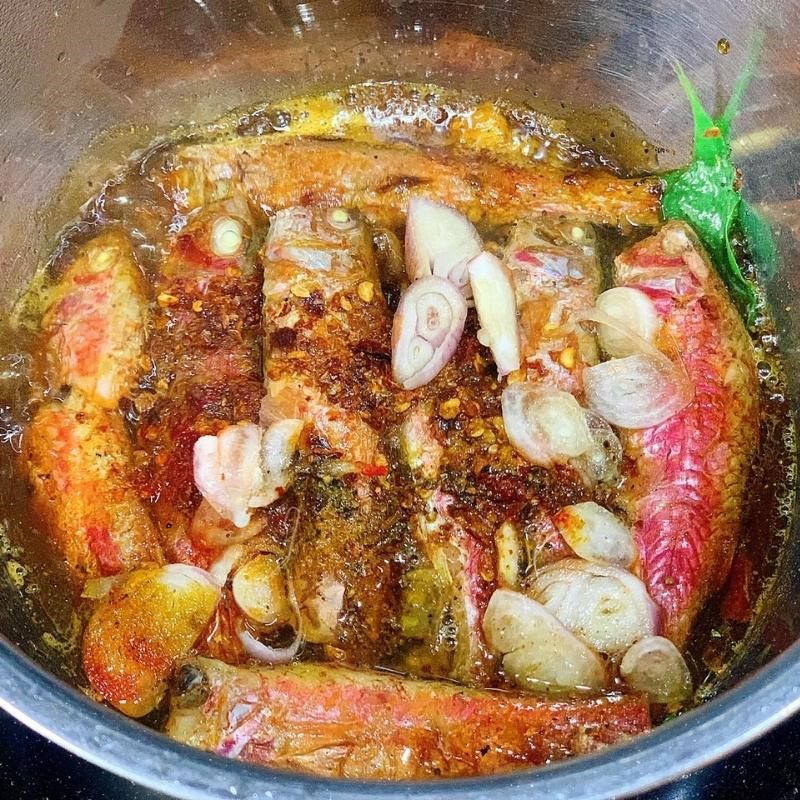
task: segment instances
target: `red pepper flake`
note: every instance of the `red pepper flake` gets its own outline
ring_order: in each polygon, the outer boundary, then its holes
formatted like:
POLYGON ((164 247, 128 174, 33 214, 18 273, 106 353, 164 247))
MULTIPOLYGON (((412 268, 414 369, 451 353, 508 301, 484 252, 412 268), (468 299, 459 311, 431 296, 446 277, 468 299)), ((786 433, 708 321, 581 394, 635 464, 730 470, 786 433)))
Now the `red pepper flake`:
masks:
POLYGON ((387 475, 389 471, 388 466, 375 464, 360 464, 359 470, 361 474, 367 477, 379 477, 387 475))

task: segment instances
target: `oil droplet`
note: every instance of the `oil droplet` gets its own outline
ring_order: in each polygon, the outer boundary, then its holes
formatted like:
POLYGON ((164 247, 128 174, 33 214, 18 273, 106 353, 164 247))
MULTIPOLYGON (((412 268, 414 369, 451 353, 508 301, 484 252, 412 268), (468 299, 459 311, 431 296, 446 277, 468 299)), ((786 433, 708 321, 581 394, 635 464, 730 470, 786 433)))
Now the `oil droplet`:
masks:
POLYGON ((730 52, 731 46, 730 40, 724 37, 718 40, 717 45, 717 49, 720 54, 726 55, 730 52))

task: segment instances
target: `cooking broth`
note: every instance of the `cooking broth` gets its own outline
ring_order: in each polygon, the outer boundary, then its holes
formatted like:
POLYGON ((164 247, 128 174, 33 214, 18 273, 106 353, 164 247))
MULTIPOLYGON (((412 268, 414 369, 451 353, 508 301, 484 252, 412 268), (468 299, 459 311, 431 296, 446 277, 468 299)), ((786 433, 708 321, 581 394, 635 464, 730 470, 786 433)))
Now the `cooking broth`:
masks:
MULTIPOLYGON (((363 335, 353 362, 344 365, 322 347, 313 373, 322 393, 378 430, 385 457, 362 475, 373 481, 370 512, 360 510, 361 492, 341 470, 325 436, 306 433, 292 488, 257 516, 268 527, 256 535, 258 556, 280 571, 300 562, 316 575, 320 549, 339 575, 374 579, 366 597, 351 597, 352 587, 332 580, 322 592, 323 605, 340 592, 334 633, 310 633, 293 661, 347 665, 508 691, 519 689, 486 643, 465 655, 458 615, 443 597, 454 570, 420 547, 413 515, 447 516, 436 504, 436 491, 455 498, 459 522, 499 528, 509 507, 517 508, 515 524, 532 529, 564 507, 592 500, 621 513, 620 487, 601 483, 588 487, 566 468, 519 470, 519 457, 507 443, 500 400, 501 385, 489 350, 478 342, 479 319, 469 310, 463 337, 449 367, 449 382, 433 380, 415 395, 383 385, 366 393, 365 385, 389 363, 388 334, 376 322, 374 339, 363 335), (430 410, 445 455, 436 490, 414 477, 403 449, 403 425, 420 403, 430 410), (479 460, 489 472, 466 473, 460 464, 479 460), (491 472, 501 460, 510 476, 491 472)), ((515 167, 536 164, 562 171, 569 186, 600 170, 621 179, 646 179, 656 168, 656 148, 643 142, 612 160, 593 147, 593 137, 574 138, 562 122, 525 107, 425 85, 368 84, 232 113, 209 126, 178 131, 132 157, 83 207, 81 217, 65 227, 49 259, 17 306, 1 339, 0 406, 4 578, 15 586, 37 628, 46 629, 34 655, 103 700, 103 690, 80 670, 80 635, 86 620, 115 584, 108 576, 76 582, 47 533, 50 522, 34 509, 21 457, 37 408, 54 400, 69 402, 71 387, 55 383, 39 331, 54 291, 83 247, 107 230, 125 232, 147 287, 150 337, 169 337, 169 322, 160 330, 157 315, 184 301, 164 289, 161 267, 206 205, 221 201, 247 172, 234 170, 213 185, 210 199, 193 207, 188 191, 172 182, 186 148, 252 142, 343 142, 445 152, 450 159, 497 160, 515 167)), ((692 699, 652 706, 655 722, 710 697, 732 678, 765 607, 793 510, 795 433, 788 402, 786 380, 769 311, 765 304, 749 332, 754 343, 760 399, 760 442, 746 490, 741 530, 730 578, 700 613, 684 651, 694 686, 692 699)), ((153 473, 153 464, 174 454, 145 446, 149 429, 156 436, 165 416, 182 411, 169 395, 170 380, 193 359, 168 338, 144 352, 135 382, 115 410, 132 444, 133 487, 155 520, 171 562, 175 553, 205 570, 221 551, 181 550, 180 519, 196 513, 200 493, 170 501, 171 482, 153 473)), ((193 652, 242 666, 262 654, 291 648, 305 594, 295 566, 287 622, 243 622, 231 573, 222 591, 223 607, 194 644, 193 652), (241 627, 262 646, 242 649, 241 627)), ((403 222, 367 209, 381 286, 360 280, 356 297, 369 306, 376 291, 395 314, 408 287, 401 246, 403 222)), ((602 290, 613 285, 614 257, 652 235, 653 225, 595 224, 602 290)), ((172 678, 178 710, 206 700, 213 669, 187 663, 172 678)), ((233 419, 222 387, 217 410, 202 410, 219 422, 258 421, 259 381, 266 365, 252 362, 259 375, 236 394, 240 414, 233 419)), ((515 223, 485 215, 475 223, 485 250, 502 256, 515 240, 515 223)), ((251 255, 259 250, 280 206, 250 197, 251 255)), ((226 295, 225 315, 237 313, 260 342, 261 294, 255 307, 246 285, 241 296, 226 295)), ((540 568, 560 557, 547 537, 523 558, 519 589, 530 586, 540 568)), ((421 190, 416 179, 401 175, 380 191, 400 198, 421 190)), ((498 583, 493 557, 482 554, 478 574, 488 587, 498 583)), ((338 198, 310 189, 301 206, 339 206, 338 198)), ((610 659, 607 691, 625 690, 616 655, 610 659)), ((300 298, 311 319, 324 314, 314 292, 300 298)), ((159 699, 143 718, 160 726, 165 706, 159 699)), ((271 340, 292 353, 285 327, 277 327, 271 340)), ((190 309, 208 321, 213 310, 195 298, 190 309)), ((200 432, 189 425, 169 442, 177 454, 184 435, 200 432)), ((223 754, 260 759, 238 743, 223 754)), ((299 759, 281 765, 319 770, 299 759)), ((624 127, 625 142, 636 141, 625 122, 612 118, 624 127)), ((182 394, 184 407, 207 402, 182 394)), ((254 275, 242 279, 262 283, 257 258, 254 275)), ((173 707, 170 733, 181 727, 173 707)), ((190 454, 183 453, 183 472, 191 465, 190 454)), ((344 299, 344 315, 356 299, 344 299)), ((191 742, 208 746, 200 734, 191 742)))

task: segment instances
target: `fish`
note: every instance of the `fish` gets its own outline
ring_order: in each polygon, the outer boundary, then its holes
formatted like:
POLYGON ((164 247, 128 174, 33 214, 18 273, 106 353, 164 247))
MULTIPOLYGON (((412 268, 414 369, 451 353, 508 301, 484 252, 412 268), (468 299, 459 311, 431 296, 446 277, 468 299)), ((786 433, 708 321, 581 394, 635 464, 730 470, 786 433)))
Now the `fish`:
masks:
POLYGON ((432 652, 421 663, 426 665, 426 670, 468 685, 484 685, 494 676, 496 664, 483 635, 482 618, 494 587, 494 548, 468 528, 466 524, 452 515, 453 497, 437 488, 431 497, 427 513, 419 515, 416 528, 419 543, 430 565, 427 572, 417 571, 417 577, 427 577, 431 586, 428 590, 431 601, 436 595, 438 602, 425 603, 423 608, 408 608, 411 613, 422 611, 434 625, 432 631, 427 632, 427 646, 432 652), (427 666, 443 660, 443 669, 427 666))
POLYGON ((73 390, 64 401, 49 401, 39 407, 24 438, 23 463, 32 487, 32 506, 77 581, 126 572, 149 563, 160 564, 163 560, 158 534, 134 485, 131 467, 132 447, 120 415, 91 402, 77 390, 73 390))
POLYGON ((143 276, 135 259, 130 240, 120 230, 110 229, 93 238, 79 249, 58 282, 49 292, 42 322, 43 344, 51 386, 77 388, 92 404, 113 410, 139 374, 148 316, 148 300, 143 276))
POLYGON ((639 694, 581 695, 572 698, 469 689, 445 682, 413 680, 398 675, 307 663, 272 668, 232 667, 218 661, 194 657, 177 666, 165 733, 175 740, 234 759, 325 776, 389 780, 488 775, 521 766, 544 764, 578 754, 589 753, 650 729, 649 704, 639 694))
POLYGON ((393 649, 394 640, 396 561, 403 533, 395 533, 396 501, 379 483, 390 471, 378 433, 392 390, 389 368, 391 316, 380 286, 371 239, 365 220, 356 212, 345 208, 290 208, 277 212, 259 257, 263 267, 264 379, 266 393, 261 419, 295 418, 307 423, 300 447, 307 477, 297 487, 301 505, 296 534, 292 543, 291 576, 309 640, 335 649, 338 656, 356 664, 373 664, 393 649))
POLYGON ((592 226, 575 218, 556 221, 526 218, 517 223, 505 251, 504 262, 512 274, 519 315, 525 376, 528 380, 542 382, 579 396, 582 390, 581 371, 584 366, 597 358, 593 337, 583 334, 582 329, 571 324, 575 314, 593 307, 601 286, 601 273, 597 255, 596 235, 592 226))
POLYGON ((708 598, 722 587, 729 572, 739 532, 746 482, 759 439, 759 388, 752 342, 722 283, 692 230, 682 222, 665 224, 657 233, 630 247, 615 260, 615 284, 640 289, 652 300, 662 322, 659 346, 678 354, 695 393, 691 404, 656 426, 623 434, 624 451, 631 464, 622 494, 639 548, 642 574, 650 593, 663 612, 663 633, 679 646, 685 644, 697 615, 708 598))
POLYGON ((191 522, 202 499, 193 479, 193 451, 196 440, 204 435, 215 435, 229 423, 257 422, 263 393, 261 367, 261 275, 255 259, 258 242, 253 241, 255 224, 247 203, 238 196, 197 211, 174 238, 160 268, 156 289, 156 309, 146 352, 153 366, 131 398, 135 411, 137 448, 142 455, 137 469, 139 491, 150 502, 167 558, 206 567, 216 555, 191 538, 191 522))
POLYGON ((244 192, 253 205, 274 211, 293 206, 355 206, 372 221, 390 227, 403 225, 409 197, 417 195, 445 203, 467 215, 473 221, 494 225, 511 224, 522 216, 536 214, 567 214, 610 226, 653 225, 658 223, 660 187, 658 178, 624 179, 604 170, 565 171, 543 163, 513 164, 487 158, 485 154, 449 153, 443 150, 416 148, 395 143, 391 146, 300 138, 278 141, 248 136, 233 142, 196 144, 180 147, 172 155, 170 168, 153 177, 180 208, 191 210, 227 196, 232 185, 244 192))
POLYGON ((373 468, 379 455, 377 430, 381 404, 389 399, 391 387, 386 364, 388 358, 391 316, 382 293, 369 232, 363 219, 355 212, 344 208, 313 209, 293 207, 276 213, 260 256, 263 267, 264 375, 268 407, 274 416, 304 419, 311 423, 324 445, 356 470, 373 468))
POLYGON ((32 508, 78 584, 95 577, 115 575, 149 563, 162 564, 163 556, 156 531, 135 486, 131 463, 134 451, 117 407, 140 371, 148 317, 148 301, 143 280, 128 237, 115 228, 100 233, 80 247, 46 297, 41 340, 49 381, 59 391, 41 399, 22 442, 21 462, 32 489, 32 508))

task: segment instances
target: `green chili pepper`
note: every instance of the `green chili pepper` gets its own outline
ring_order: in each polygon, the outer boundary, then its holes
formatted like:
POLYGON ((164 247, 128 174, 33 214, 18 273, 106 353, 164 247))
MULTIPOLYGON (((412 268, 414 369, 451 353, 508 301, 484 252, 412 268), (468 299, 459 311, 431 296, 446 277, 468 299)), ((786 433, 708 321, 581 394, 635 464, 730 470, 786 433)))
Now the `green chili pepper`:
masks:
POLYGON ((776 260, 775 245, 768 223, 740 196, 737 171, 731 156, 730 137, 731 126, 753 73, 760 42, 755 42, 750 59, 739 77, 723 114, 715 119, 705 110, 694 87, 679 64, 674 68, 690 103, 694 121, 694 144, 692 161, 687 167, 665 174, 663 178, 662 213, 666 220, 677 219, 687 222, 701 238, 735 301, 748 322, 752 322, 757 309, 758 297, 753 285, 743 276, 732 241, 734 235, 741 235, 751 254, 767 277, 773 272, 776 260))

